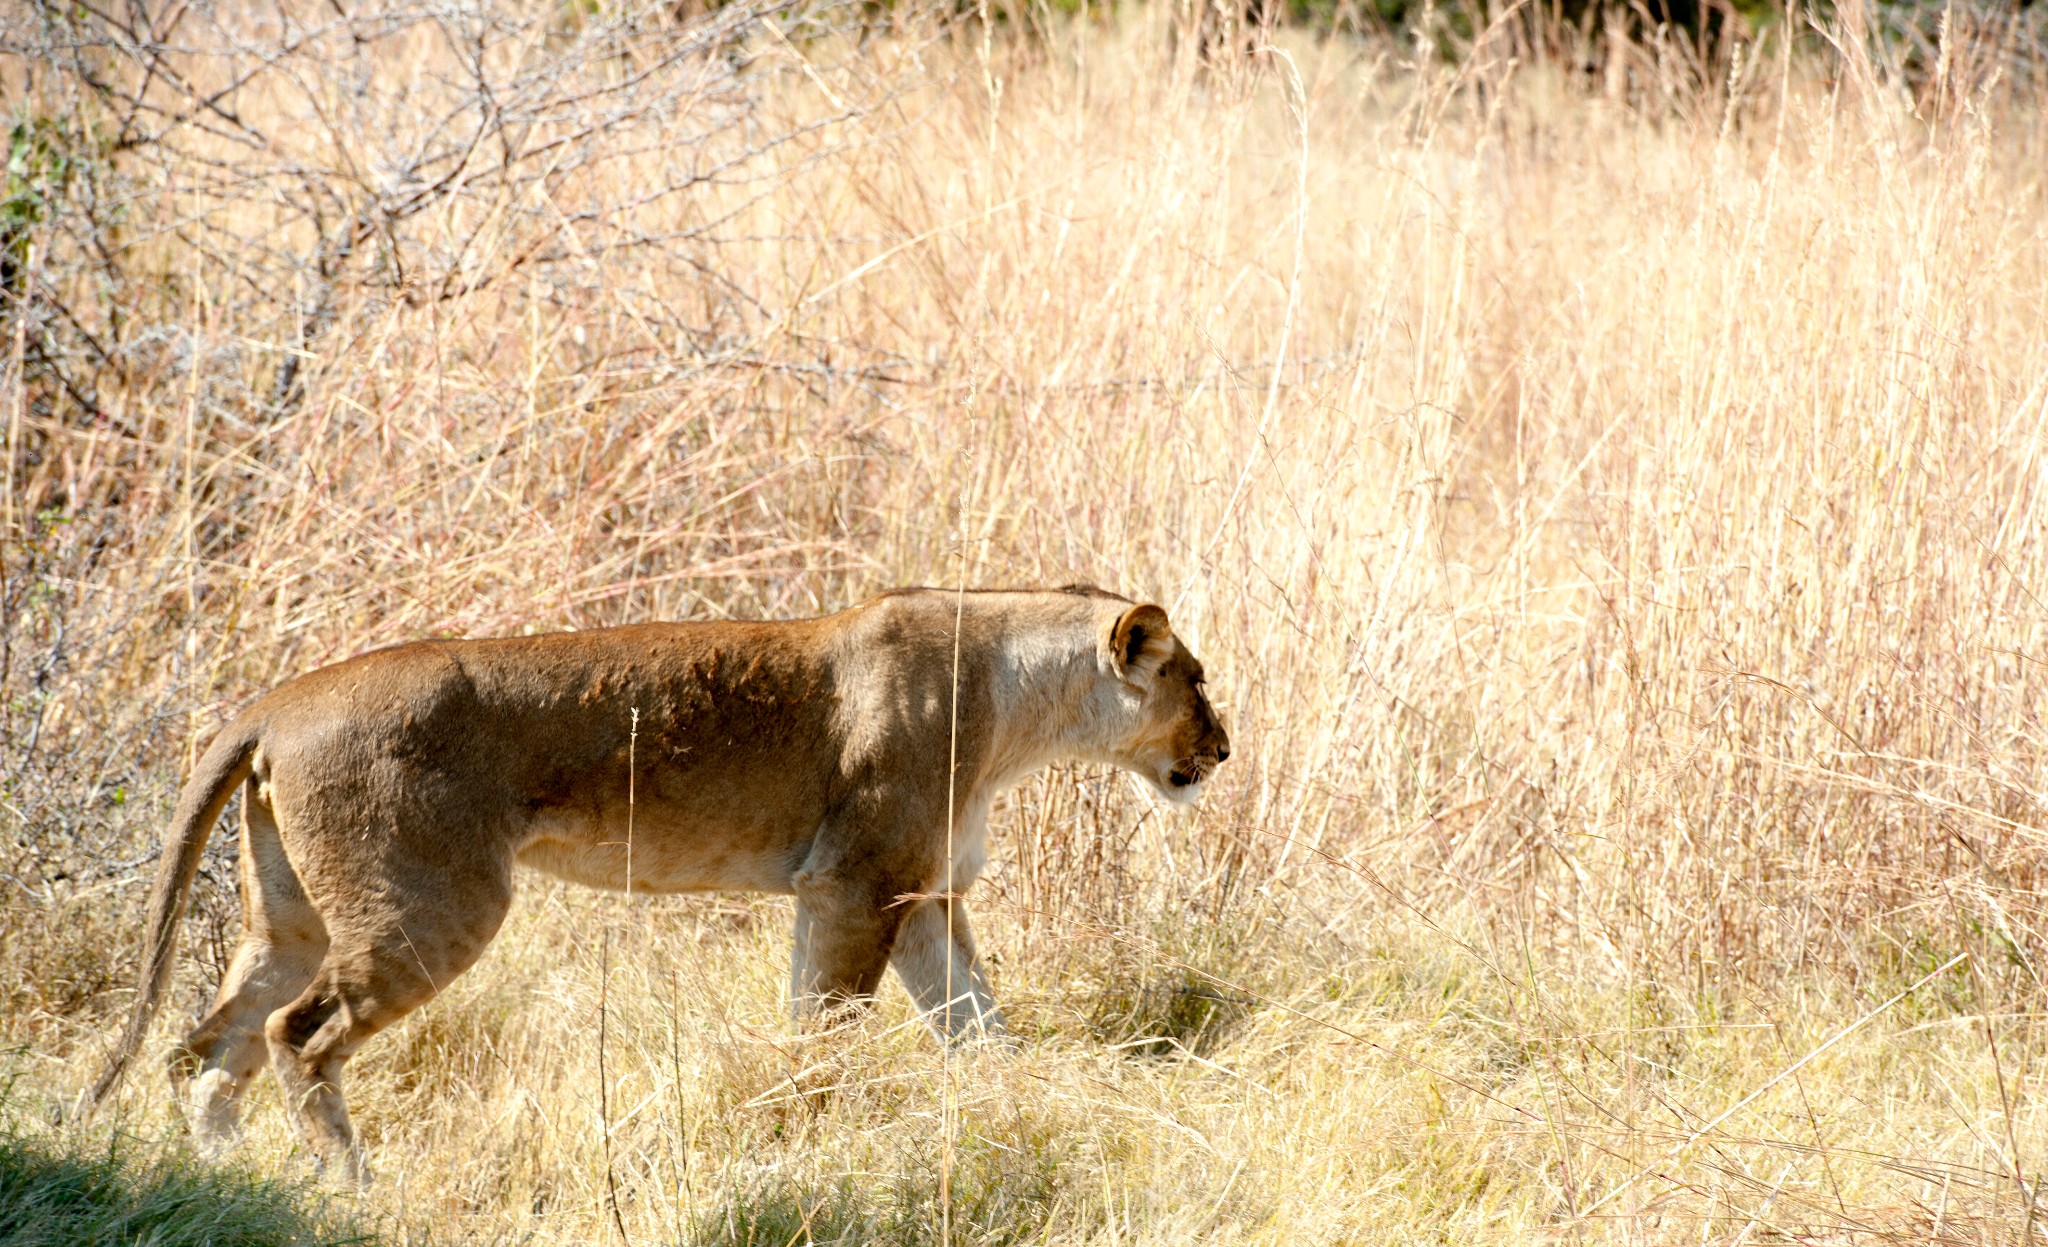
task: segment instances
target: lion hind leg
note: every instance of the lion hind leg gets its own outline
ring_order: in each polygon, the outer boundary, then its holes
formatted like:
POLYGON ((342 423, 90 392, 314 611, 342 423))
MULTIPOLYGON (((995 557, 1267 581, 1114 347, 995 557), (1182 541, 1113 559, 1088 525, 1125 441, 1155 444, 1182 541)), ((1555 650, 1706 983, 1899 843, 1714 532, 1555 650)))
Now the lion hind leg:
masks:
POLYGON ((434 996, 436 985, 417 968, 407 969, 402 960, 405 944, 394 950, 338 943, 329 952, 312 984, 289 1004, 270 1015, 265 1027, 273 1068, 290 1111, 323 1170, 361 1189, 372 1179, 367 1160, 351 1120, 341 1078, 343 1067, 364 1042, 434 996))
POLYGON ((454 889, 421 888, 403 905, 359 926, 332 930, 330 947, 312 981, 293 1001, 271 1014, 264 1027, 274 1071, 303 1134, 325 1170, 358 1187, 367 1187, 372 1177, 349 1113, 341 1078, 343 1067, 364 1042, 430 1000, 472 964, 494 936, 510 905, 509 879, 500 887, 471 886, 464 905, 444 903, 454 889))
POLYGON ((362 994, 335 982, 335 975, 323 970, 321 981, 288 1006, 273 1013, 265 1027, 275 1073, 289 1109, 323 1168, 360 1188, 368 1186, 371 1174, 348 1112, 340 1080, 342 1066, 375 1028, 375 1013, 366 1018, 358 1007, 365 1003, 362 994))
POLYGON ((957 899, 925 898, 909 906, 891 955, 891 964, 919 1010, 941 1038, 952 1040, 1008 1035, 1007 1026, 994 998, 984 965, 977 955, 964 903, 957 899))
POLYGON ((268 1058, 263 1030, 267 1016, 300 993, 316 972, 328 945, 325 928, 285 855, 273 812, 252 780, 245 791, 242 813, 240 868, 244 931, 213 1005, 172 1054, 169 1072, 198 1144, 206 1151, 220 1151, 233 1143, 238 1132, 241 1098, 268 1058))

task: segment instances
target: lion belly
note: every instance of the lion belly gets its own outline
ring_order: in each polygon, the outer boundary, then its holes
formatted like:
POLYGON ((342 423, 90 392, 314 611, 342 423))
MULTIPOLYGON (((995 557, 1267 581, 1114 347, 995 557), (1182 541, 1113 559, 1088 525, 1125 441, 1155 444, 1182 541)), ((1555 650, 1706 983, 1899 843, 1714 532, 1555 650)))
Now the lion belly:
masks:
POLYGON ((535 828, 536 834, 517 852, 517 861, 524 866, 592 887, 652 893, 722 890, 789 892, 795 867, 788 838, 748 828, 636 828, 630 844, 624 827, 602 832, 580 820, 552 817, 535 828))

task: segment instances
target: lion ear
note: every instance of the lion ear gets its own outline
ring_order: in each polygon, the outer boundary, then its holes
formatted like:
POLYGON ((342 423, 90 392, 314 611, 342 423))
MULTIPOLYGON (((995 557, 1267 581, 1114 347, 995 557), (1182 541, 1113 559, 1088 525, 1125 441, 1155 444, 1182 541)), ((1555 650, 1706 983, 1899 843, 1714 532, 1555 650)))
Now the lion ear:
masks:
POLYGON ((1172 655, 1173 635, 1165 610, 1153 603, 1132 607, 1117 618, 1107 637, 1107 648, 1111 668, 1119 677, 1150 676, 1172 655))

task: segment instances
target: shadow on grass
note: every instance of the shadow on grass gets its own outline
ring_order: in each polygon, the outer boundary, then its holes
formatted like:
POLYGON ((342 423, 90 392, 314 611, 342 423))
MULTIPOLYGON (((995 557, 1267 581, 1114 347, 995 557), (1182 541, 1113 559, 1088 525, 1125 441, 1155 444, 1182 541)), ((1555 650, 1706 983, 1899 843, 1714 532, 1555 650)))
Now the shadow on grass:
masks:
POLYGON ((1259 1000, 1234 984, 1258 983, 1260 965, 1276 959, 1255 945, 1253 932, 1240 925, 1191 924, 1175 920, 1157 923, 1151 937, 1159 955, 1149 959, 1121 958, 1102 970, 1100 983, 1082 1003, 1090 1031, 1097 1041, 1133 1057, 1169 1057, 1183 1052, 1201 1056, 1209 1054, 1238 1023, 1253 1015, 1259 1000))
POLYGON ((907 1166, 897 1174, 868 1182, 849 1176, 802 1178, 779 1175, 762 1179, 734 1192, 693 1226, 688 1241, 695 1247, 850 1247, 867 1244, 915 1247, 947 1241, 979 1247, 1002 1247, 1036 1240, 1062 1211, 1063 1174, 1055 1157, 1014 1154, 999 1158, 972 1149, 964 1151, 942 1184, 937 1164, 907 1166))
POLYGON ((375 1241, 351 1219, 326 1205, 317 1192, 206 1163, 179 1150, 118 1137, 88 1146, 0 1131, 0 1247, 80 1247, 84 1245, 147 1244, 151 1247, 337 1247, 375 1241))
POLYGON ((1251 1015, 1255 1002, 1247 996, 1222 990, 1203 974, 1175 969, 1127 988, 1121 995, 1106 990, 1098 1001, 1093 1027, 1097 1036, 1133 1056, 1167 1057, 1182 1051, 1200 1056, 1209 1052, 1233 1025, 1251 1015))

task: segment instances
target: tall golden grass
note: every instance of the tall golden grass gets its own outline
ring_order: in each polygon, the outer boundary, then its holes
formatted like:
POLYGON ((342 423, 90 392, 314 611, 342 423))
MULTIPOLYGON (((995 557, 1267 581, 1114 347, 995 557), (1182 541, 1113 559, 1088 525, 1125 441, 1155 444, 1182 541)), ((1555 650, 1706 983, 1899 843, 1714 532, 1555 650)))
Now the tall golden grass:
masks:
MULTIPOLYGON (((352 1096, 384 1181, 368 1200, 400 1240, 739 1242, 2027 1241, 2048 1146, 2042 1081, 2048 550, 2048 101, 2021 46, 1955 18, 1938 61, 1905 74, 1850 21, 1803 49, 1765 38, 1713 67, 1638 49, 1594 83, 1481 42, 1453 64, 1395 42, 1287 41, 1252 67, 1203 67, 1164 22, 1134 14, 1030 39, 902 30, 857 49, 760 35, 759 124, 797 137, 767 151, 720 131, 744 178, 661 198, 663 116, 628 126, 618 152, 541 191, 565 220, 594 207, 689 245, 617 247, 584 229, 570 258, 441 302, 344 288, 333 331, 306 352, 303 401, 279 419, 246 402, 276 367, 278 290, 261 319, 206 258, 161 244, 172 345, 94 420, 31 393, 19 345, 8 377, 6 895, 0 917, 0 1025, 33 1110, 76 1093, 126 997, 146 864, 184 759, 240 703, 293 672, 403 638, 832 610, 889 585, 1094 582, 1164 603, 1208 668, 1237 750, 1195 819, 1164 822, 1091 767, 1027 782, 1000 812, 977 909, 1022 1046, 943 1054, 892 993, 852 1034, 798 1037, 781 1013, 787 903, 753 896, 637 903, 534 881, 486 961, 354 1063, 352 1096), (671 334, 677 322, 714 324, 715 349, 671 334)), ((197 1011, 234 930, 230 836, 222 835, 188 928, 180 999, 197 1011)), ((425 34, 393 48, 367 129, 419 124, 447 49, 425 34)), ((456 195, 425 228, 515 253, 545 218, 456 195)), ((283 1172, 305 1164, 270 1090, 241 1158, 283 1172)), ((309 160, 344 158, 306 92, 270 99, 309 160)), ((161 1082, 134 1077, 118 1106, 128 1130, 171 1121, 161 1082)))

